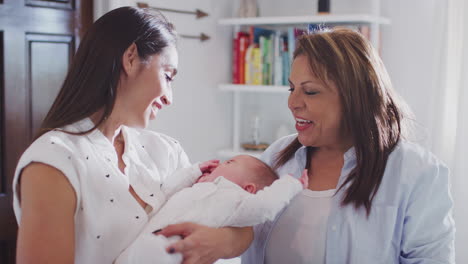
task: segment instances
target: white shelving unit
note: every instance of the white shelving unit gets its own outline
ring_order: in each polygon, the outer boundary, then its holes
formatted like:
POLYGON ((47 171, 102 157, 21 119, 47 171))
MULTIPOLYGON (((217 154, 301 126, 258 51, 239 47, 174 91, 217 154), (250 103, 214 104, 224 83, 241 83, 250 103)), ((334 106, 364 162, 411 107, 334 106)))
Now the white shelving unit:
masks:
POLYGON ((278 93, 287 94, 288 92, 289 87, 287 86, 282 86, 260 85, 252 85, 232 84, 220 84, 218 88, 222 91, 243 92, 247 92, 268 93, 278 93))
MULTIPOLYGON (((390 20, 379 16, 380 1, 373 1, 373 15, 362 14, 344 15, 327 15, 305 16, 269 17, 239 18, 228 18, 219 20, 219 25, 229 26, 233 26, 235 31, 239 30, 241 26, 255 26, 257 25, 283 27, 281 26, 298 26, 308 24, 341 25, 369 25, 371 29, 371 42, 375 47, 379 47, 380 26, 390 24, 390 20)), ((223 158, 227 158, 241 154, 245 154, 259 157, 262 151, 246 151, 241 149, 240 144, 240 102, 240 93, 274 93, 279 94, 284 93, 288 93, 288 86, 251 85, 233 84, 220 84, 218 88, 222 91, 233 93, 233 123, 232 148, 219 151, 218 155, 223 158)))
POLYGON ((226 18, 218 21, 219 25, 232 26, 238 28, 241 26, 259 25, 276 26, 297 25, 314 24, 337 25, 370 25, 372 34, 371 39, 372 44, 378 48, 379 44, 380 25, 386 25, 390 24, 390 20, 386 18, 379 16, 379 4, 377 4, 373 7, 375 15, 360 14, 344 15, 326 15, 304 16, 266 17, 240 18, 226 18))
POLYGON ((381 24, 390 24, 390 20, 382 17, 375 16, 364 14, 354 14, 352 15, 327 15, 305 16, 296 16, 274 17, 263 17, 241 18, 227 18, 219 20, 219 25, 227 25, 231 26, 240 25, 288 25, 311 24, 315 23, 336 24, 370 24, 374 23, 381 24))

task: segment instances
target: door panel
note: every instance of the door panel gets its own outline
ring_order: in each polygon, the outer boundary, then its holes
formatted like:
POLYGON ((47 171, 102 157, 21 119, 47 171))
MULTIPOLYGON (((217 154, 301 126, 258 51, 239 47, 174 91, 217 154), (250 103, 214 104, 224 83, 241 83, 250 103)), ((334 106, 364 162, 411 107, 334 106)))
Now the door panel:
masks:
POLYGON ((74 48, 73 41, 73 36, 37 34, 29 33, 26 37, 28 49, 27 67, 28 71, 28 93, 30 109, 28 112, 30 125, 28 130, 32 132, 30 138, 32 139, 35 134, 38 130, 42 121, 59 91, 66 74, 73 55, 74 48), (48 79, 43 77, 48 75, 48 79))
POLYGON ((63 9, 73 9, 73 1, 67 0, 25 0, 27 6, 40 7, 45 7, 63 9))
POLYGON ((92 0, 0 0, 0 264, 14 264, 17 225, 12 208, 12 192, 11 187, 15 168, 20 156, 29 144, 59 89, 70 64, 80 36, 92 22, 92 0))
MULTIPOLYGON (((0 196, 5 195, 6 195, 6 176, 5 176, 3 168, 4 168, 3 159, 4 154, 3 151, 4 150, 3 145, 4 132, 3 125, 3 107, 0 107, 0 196)), ((3 31, 0 31, 0 102, 3 102, 4 86, 4 47, 3 42, 4 40, 3 35, 3 31)), ((0 258, 1 260, 1 255, 0 258)))

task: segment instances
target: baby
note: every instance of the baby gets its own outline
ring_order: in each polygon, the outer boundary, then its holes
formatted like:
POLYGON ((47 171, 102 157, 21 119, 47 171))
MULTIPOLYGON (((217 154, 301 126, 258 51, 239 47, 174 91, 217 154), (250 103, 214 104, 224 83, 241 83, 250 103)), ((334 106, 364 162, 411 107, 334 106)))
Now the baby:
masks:
POLYGON ((278 179, 278 175, 266 164, 252 156, 240 155, 218 165, 217 161, 210 161, 184 169, 179 170, 172 176, 165 181, 161 188, 166 197, 166 202, 154 215, 137 238, 119 257, 115 262, 116 264, 131 263, 182 263, 182 254, 167 254, 166 247, 181 238, 177 236, 168 238, 152 233, 156 230, 161 229, 171 224, 186 222, 193 222, 211 227, 234 226, 240 227, 257 225, 266 221, 271 221, 289 202, 296 195, 308 186, 307 172, 303 173, 299 179, 286 175, 278 179))

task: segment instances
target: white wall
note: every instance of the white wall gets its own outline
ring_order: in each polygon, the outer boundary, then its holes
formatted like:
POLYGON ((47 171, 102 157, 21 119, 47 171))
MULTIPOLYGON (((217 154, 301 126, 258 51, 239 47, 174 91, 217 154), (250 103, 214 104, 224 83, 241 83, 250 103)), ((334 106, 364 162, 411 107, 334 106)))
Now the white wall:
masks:
POLYGON ((414 112, 419 128, 419 142, 427 147, 431 147, 431 129, 433 125, 431 116, 437 108, 439 98, 435 98, 437 86, 440 82, 439 61, 442 48, 444 19, 443 8, 446 4, 438 0, 416 0, 410 1, 402 0, 382 1, 382 15, 391 19, 392 24, 382 29, 382 56, 393 82, 395 88, 411 107, 414 112))
POLYGON ((151 5, 177 9, 192 10, 199 9, 207 12, 210 16, 196 20, 194 16, 170 13, 165 13, 169 19, 176 27, 177 33, 198 35, 203 32, 212 38, 202 43, 198 40, 181 38, 179 42, 179 72, 173 85, 174 89, 174 104, 160 114, 154 124, 150 128, 167 134, 179 140, 192 161, 201 161, 214 158, 215 152, 226 146, 230 140, 231 125, 230 121, 232 101, 228 94, 218 91, 217 85, 229 79, 230 75, 231 48, 229 40, 231 35, 230 29, 218 26, 217 19, 231 15, 229 1, 209 0, 188 1, 172 0, 164 1, 146 1, 151 5))

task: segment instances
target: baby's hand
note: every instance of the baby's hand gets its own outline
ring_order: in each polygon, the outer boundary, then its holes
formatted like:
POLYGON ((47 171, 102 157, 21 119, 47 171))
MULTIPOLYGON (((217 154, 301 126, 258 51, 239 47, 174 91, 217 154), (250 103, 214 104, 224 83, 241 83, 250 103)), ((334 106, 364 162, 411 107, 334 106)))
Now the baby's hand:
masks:
POLYGON ((308 171, 306 168, 302 173, 301 178, 300 176, 299 180, 301 183, 304 189, 307 189, 309 184, 308 171))
POLYGON ((210 161, 201 162, 199 166, 202 173, 210 173, 215 169, 218 167, 220 161, 218 160, 208 160, 210 161))
POLYGON ((195 183, 205 182, 207 179, 207 177, 211 174, 209 173, 203 173, 196 181, 195 183))

